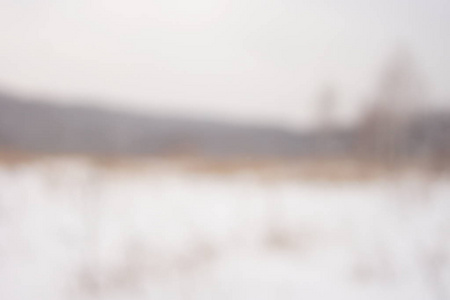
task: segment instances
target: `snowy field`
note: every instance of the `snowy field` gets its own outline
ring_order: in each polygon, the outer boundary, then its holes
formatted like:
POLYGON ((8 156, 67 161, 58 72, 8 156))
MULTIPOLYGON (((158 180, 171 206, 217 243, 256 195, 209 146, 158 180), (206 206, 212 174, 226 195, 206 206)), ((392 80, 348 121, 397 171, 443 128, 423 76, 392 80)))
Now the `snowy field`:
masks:
POLYGON ((13 300, 109 299, 237 299, 241 300, 328 299, 383 299, 387 300, 450 299, 450 181, 444 177, 426 181, 417 175, 386 177, 362 181, 347 181, 305 180, 291 178, 267 180, 252 172, 225 174, 191 173, 169 165, 142 167, 136 170, 98 168, 81 160, 50 161, 0 167, 0 299, 13 300))

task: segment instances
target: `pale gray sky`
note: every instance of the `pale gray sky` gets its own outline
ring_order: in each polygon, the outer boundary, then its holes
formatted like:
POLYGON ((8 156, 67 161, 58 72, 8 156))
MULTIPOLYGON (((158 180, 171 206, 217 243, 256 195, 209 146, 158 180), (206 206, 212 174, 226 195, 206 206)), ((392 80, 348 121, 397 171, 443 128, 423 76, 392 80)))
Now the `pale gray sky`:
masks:
POLYGON ((132 109, 247 121, 267 121, 301 125, 309 124, 315 110, 314 101, 322 84, 331 83, 336 86, 341 104, 340 116, 345 119, 355 114, 363 103, 361 99, 371 94, 384 63, 399 42, 410 46, 419 69, 426 79, 430 95, 442 103, 450 98, 450 0, 190 0, 0 0, 0 85, 25 92, 72 96, 60 101, 95 101, 95 105, 107 105, 132 109))

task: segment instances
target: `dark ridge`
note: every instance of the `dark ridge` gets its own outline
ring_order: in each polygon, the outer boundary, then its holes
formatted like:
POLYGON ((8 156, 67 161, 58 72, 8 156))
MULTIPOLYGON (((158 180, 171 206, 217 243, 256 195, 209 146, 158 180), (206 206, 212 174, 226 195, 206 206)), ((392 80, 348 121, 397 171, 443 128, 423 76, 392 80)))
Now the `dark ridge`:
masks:
MULTIPOLYGON (((67 106, 47 103, 3 93, 0 93, 0 150, 46 153, 71 153, 116 155, 177 154, 190 154, 208 156, 268 156, 279 157, 296 156, 319 151, 317 135, 307 132, 296 132, 274 127, 262 126, 239 125, 222 122, 196 120, 185 118, 166 117, 117 111, 86 106, 67 106)), ((349 133, 343 131, 335 132, 334 151, 342 151, 348 148, 349 133)))

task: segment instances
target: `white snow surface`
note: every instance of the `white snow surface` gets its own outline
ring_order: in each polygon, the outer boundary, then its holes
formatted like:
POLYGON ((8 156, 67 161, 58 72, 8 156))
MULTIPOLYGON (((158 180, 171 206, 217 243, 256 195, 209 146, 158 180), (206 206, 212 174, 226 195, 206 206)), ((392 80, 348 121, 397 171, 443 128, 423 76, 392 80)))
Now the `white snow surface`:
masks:
POLYGON ((369 181, 328 181, 292 179, 264 180, 254 173, 214 174, 188 172, 162 165, 137 172, 101 169, 80 160, 38 162, 12 167, 0 166, 0 299, 12 300, 109 299, 278 299, 346 299, 383 299, 387 300, 450 299, 450 181, 445 177, 429 180, 416 176, 397 178, 381 178, 369 181))

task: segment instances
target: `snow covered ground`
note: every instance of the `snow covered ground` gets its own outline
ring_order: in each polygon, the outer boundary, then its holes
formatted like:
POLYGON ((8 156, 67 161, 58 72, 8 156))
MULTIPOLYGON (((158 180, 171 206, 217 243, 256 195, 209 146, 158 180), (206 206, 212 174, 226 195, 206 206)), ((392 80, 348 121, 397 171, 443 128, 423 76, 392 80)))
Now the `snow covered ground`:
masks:
POLYGON ((150 167, 143 166, 137 171, 97 168, 81 160, 51 161, 0 167, 0 298, 11 300, 96 299, 320 299, 408 299, 450 299, 450 183, 447 177, 429 181, 413 175, 400 178, 380 178, 369 181, 331 181, 288 179, 267 180, 252 172, 227 174, 190 173, 170 166, 150 167))

